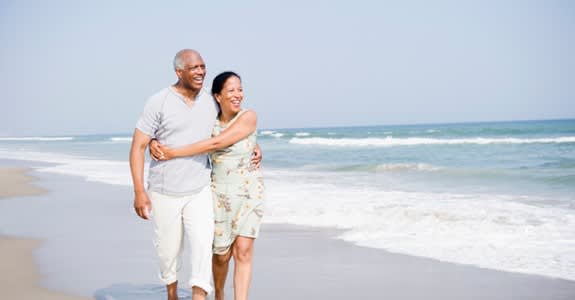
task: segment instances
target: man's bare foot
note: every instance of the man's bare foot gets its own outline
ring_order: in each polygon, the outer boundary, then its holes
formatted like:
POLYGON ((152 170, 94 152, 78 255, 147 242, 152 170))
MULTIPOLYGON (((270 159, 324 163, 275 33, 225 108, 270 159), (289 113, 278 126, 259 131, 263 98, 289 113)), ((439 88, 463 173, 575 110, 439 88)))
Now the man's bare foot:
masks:
POLYGON ((166 286, 167 292, 168 300, 179 300, 177 293, 177 281, 173 283, 166 286))
POLYGON ((205 300, 207 296, 207 294, 202 288, 195 286, 193 286, 192 289, 192 300, 205 300))

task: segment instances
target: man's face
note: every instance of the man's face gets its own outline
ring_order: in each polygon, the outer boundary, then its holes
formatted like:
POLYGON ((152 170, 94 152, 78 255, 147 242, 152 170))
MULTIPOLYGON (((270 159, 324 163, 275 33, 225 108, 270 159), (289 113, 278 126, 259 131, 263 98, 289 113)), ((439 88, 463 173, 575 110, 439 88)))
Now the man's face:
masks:
POLYGON ((198 90, 202 88, 204 80, 206 73, 206 67, 204 62, 200 55, 196 53, 190 52, 185 54, 182 58, 184 65, 183 69, 177 69, 176 71, 177 75, 181 82, 186 88, 194 90, 198 90))

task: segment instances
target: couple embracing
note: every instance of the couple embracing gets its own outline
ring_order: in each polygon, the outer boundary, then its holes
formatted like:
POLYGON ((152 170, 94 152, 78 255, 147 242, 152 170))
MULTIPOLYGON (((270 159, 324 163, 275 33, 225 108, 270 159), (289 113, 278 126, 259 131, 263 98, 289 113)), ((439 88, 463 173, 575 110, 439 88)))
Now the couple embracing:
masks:
POLYGON ((254 240, 258 235, 263 209, 263 183, 259 166, 261 155, 256 139, 256 112, 242 109, 243 91, 240 76, 232 72, 224 72, 214 78, 210 94, 203 88, 206 66, 200 54, 196 50, 185 49, 178 52, 174 59, 174 69, 179 81, 150 97, 135 128, 130 153, 130 165, 135 194, 134 209, 140 218, 152 220, 154 232, 154 243, 160 262, 160 279, 166 286, 169 300, 178 299, 177 293, 179 257, 183 248, 184 236, 188 238, 190 245, 191 274, 189 283, 194 300, 203 299, 213 291, 211 280, 213 274, 216 299, 223 299, 223 291, 230 259, 234 258, 234 299, 247 299, 251 277, 254 240), (148 146, 154 159, 150 162, 147 191, 144 186, 144 173, 145 153, 148 146))

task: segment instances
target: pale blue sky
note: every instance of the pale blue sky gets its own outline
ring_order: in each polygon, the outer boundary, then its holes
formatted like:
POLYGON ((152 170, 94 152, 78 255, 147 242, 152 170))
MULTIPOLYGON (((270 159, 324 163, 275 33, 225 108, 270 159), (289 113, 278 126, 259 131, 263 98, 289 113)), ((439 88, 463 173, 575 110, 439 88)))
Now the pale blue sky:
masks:
POLYGON ((0 136, 54 135, 131 132, 148 96, 175 81, 171 60, 180 48, 195 48, 201 52, 208 67, 207 87, 216 73, 233 69, 243 76, 246 99, 244 105, 258 111, 260 128, 311 127, 529 119, 575 118, 575 1, 302 1, 79 1, 18 1, 0 0, 0 98, 3 113, 0 118, 0 136))

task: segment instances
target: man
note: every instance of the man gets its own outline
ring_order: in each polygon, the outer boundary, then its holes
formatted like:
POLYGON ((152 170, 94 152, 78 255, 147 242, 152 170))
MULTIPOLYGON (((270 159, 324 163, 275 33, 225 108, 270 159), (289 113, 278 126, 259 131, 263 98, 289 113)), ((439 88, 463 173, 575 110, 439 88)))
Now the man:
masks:
MULTIPOLYGON (((212 246, 214 226, 212 195, 210 187, 210 166, 207 155, 199 155, 165 161, 151 161, 149 169, 148 192, 144 188, 143 174, 146 148, 152 139, 156 139, 161 143, 174 148, 209 138, 218 112, 218 106, 206 90, 202 88, 206 72, 205 62, 196 50, 185 49, 178 52, 174 59, 174 66, 178 81, 170 87, 164 89, 150 97, 134 131, 130 155, 130 165, 135 194, 134 207, 139 217, 152 220, 154 231, 154 243, 160 262, 160 279, 166 285, 169 300, 177 300, 177 273, 179 266, 179 258, 185 234, 190 242, 190 251, 191 275, 189 284, 192 288, 192 300, 204 299, 213 290, 210 279, 212 274, 212 246)), ((261 156, 257 153, 255 160, 258 164, 261 156)))

